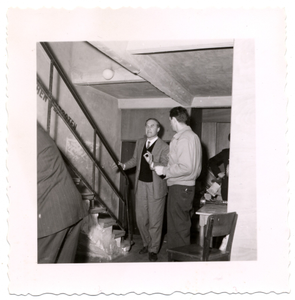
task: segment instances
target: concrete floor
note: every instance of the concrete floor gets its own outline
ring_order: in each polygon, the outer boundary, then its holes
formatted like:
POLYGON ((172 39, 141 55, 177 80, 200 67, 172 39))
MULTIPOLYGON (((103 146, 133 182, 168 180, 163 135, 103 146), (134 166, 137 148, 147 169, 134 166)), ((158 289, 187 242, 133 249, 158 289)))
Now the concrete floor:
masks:
MULTIPOLYGON (((91 244, 90 240, 86 234, 81 233, 76 256, 75 263, 120 263, 129 262, 127 263, 136 262, 150 262, 148 258, 148 254, 139 254, 139 252, 143 246, 142 240, 139 234, 133 234, 133 241, 134 243, 129 252, 124 252, 121 248, 114 252, 115 253, 108 257, 103 250, 91 248, 91 244)), ((166 234, 166 227, 164 226, 161 246, 158 255, 158 262, 168 262, 168 256, 166 251, 167 247, 166 234)), ((196 243, 198 238, 198 217, 194 216, 192 219, 191 240, 191 243, 196 243)))
MULTIPOLYGON (((75 261, 77 263, 120 263, 129 262, 127 263, 136 262, 149 262, 148 254, 139 254, 139 252, 143 246, 142 241, 140 235, 133 235, 133 241, 134 243, 129 252, 120 251, 119 253, 115 253, 113 258, 111 259, 104 257, 103 253, 97 252, 95 257, 95 251, 89 251, 89 247, 87 244, 87 237, 82 234, 80 240, 75 261)), ((166 241, 165 236, 158 254, 158 262, 168 262, 167 252, 166 254, 167 245, 166 241)))

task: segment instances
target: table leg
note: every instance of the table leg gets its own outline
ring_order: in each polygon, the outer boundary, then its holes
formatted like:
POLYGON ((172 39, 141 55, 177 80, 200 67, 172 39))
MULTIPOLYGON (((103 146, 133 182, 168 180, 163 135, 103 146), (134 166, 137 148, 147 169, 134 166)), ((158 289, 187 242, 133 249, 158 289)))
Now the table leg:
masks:
POLYGON ((199 236, 199 245, 203 247, 204 243, 204 238, 205 228, 205 224, 206 226, 208 216, 200 215, 199 218, 199 229, 200 227, 199 236))

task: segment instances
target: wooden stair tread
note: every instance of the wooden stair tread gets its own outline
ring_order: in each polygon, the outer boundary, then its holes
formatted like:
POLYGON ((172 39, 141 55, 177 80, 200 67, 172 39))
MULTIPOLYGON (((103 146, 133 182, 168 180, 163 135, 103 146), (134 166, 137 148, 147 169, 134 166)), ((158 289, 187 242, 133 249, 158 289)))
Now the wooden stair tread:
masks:
POLYGON ((111 219, 109 218, 113 219, 107 211, 105 211, 105 212, 100 214, 99 217, 99 219, 111 219))
POLYGON ((73 177, 75 178, 72 178, 75 184, 79 184, 81 181, 82 180, 78 177, 73 177))
POLYGON ((105 229, 105 227, 109 227, 115 225, 116 225, 116 221, 114 219, 110 218, 100 218, 100 215, 98 218, 98 222, 99 224, 104 226, 105 229))
POLYGON ((123 237, 125 235, 125 231, 123 230, 113 230, 114 237, 116 238, 123 237))
POLYGON ((94 193, 81 193, 83 199, 86 200, 93 200, 95 197, 94 193))
POLYGON ((102 207, 93 207, 95 208, 91 208, 89 211, 90 214, 103 213, 107 212, 106 211, 106 208, 102 207))

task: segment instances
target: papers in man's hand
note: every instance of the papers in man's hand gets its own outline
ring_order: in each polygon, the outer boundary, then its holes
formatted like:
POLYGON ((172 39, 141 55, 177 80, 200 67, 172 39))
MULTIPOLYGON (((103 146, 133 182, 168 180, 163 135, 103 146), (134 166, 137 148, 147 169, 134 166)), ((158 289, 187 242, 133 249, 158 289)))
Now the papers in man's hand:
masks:
POLYGON ((212 196, 216 196, 217 193, 221 186, 217 183, 215 182, 210 186, 211 187, 207 189, 207 192, 211 194, 212 196))

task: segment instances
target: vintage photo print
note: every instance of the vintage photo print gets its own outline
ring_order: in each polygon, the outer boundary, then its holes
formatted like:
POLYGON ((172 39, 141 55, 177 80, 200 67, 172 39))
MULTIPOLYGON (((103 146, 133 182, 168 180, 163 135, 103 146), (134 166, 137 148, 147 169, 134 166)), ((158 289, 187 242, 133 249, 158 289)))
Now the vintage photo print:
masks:
POLYGON ((167 295, 175 292, 190 293, 283 293, 289 291, 288 218, 286 107, 285 12, 281 9, 169 9, 149 8, 91 9, 77 8, 70 10, 50 8, 24 9, 13 8, 8 10, 8 121, 9 241, 9 292, 14 295, 52 293, 96 295, 100 294, 157 293, 167 295))

